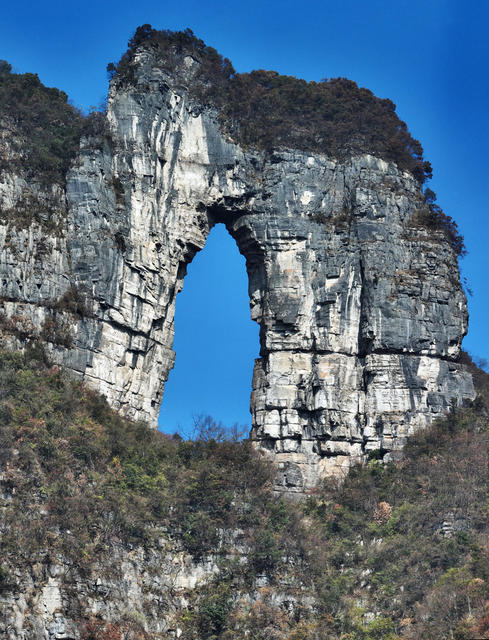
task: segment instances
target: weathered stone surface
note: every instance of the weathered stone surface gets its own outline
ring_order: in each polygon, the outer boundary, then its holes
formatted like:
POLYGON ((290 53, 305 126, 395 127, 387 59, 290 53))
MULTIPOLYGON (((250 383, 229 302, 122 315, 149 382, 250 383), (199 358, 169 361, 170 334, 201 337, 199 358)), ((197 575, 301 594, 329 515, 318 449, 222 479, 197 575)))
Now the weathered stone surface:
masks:
MULTIPOLYGON (((87 636, 86 621, 91 619, 97 622, 116 623, 156 637, 179 638, 178 615, 187 608, 191 592, 212 578, 218 570, 216 563, 218 556, 207 556, 196 562, 161 533, 155 544, 150 547, 141 545, 128 550, 115 544, 111 551, 112 566, 99 562, 82 572, 63 557, 49 558, 49 550, 43 550, 46 560, 18 570, 15 577, 19 585, 14 594, 0 594, 0 635, 7 639, 52 640, 65 639, 78 640, 87 636)), ((131 637, 138 637, 135 632, 131 637)))
MULTIPOLYGON (((66 193, 42 192, 41 197, 57 197, 60 211, 67 210, 54 234, 37 222, 22 230, 8 223, 0 226, 0 279, 5 333, 22 345, 26 338, 7 321, 21 316, 48 345, 52 356, 107 396, 111 405, 129 416, 156 422, 165 382, 174 360, 172 348, 175 297, 182 286, 188 263, 204 245, 212 225, 223 222, 246 258, 252 318, 261 325, 261 354, 255 365, 251 403, 254 441, 275 457, 280 469, 278 489, 299 493, 316 484, 321 476, 341 473, 374 449, 389 454, 402 446, 407 436, 447 411, 453 399, 458 403, 474 396, 471 378, 456 361, 467 324, 466 301, 460 285, 457 259, 442 233, 413 225, 413 215, 423 202, 419 185, 411 175, 369 154, 340 161, 321 155, 282 149, 271 153, 241 148, 221 133, 215 112, 203 109, 191 99, 185 86, 198 63, 187 55, 172 73, 159 67, 147 49, 139 55, 132 84, 110 91, 107 118, 111 136, 105 139, 85 139, 67 181, 66 193), (86 295, 87 307, 82 315, 53 303, 72 290, 86 295)), ((0 179, 1 208, 10 209, 29 185, 24 176, 6 171, 0 179)))
MULTIPOLYGON (((52 554, 50 549, 42 549, 40 561, 18 569, 12 577, 16 583, 15 591, 0 591, 0 637, 9 640, 81 640, 92 637, 108 638, 103 629, 108 625, 114 625, 110 637, 175 639, 182 635, 182 617, 195 615, 195 604, 192 600, 193 595, 221 573, 223 560, 246 562, 248 549, 239 530, 223 532, 222 546, 212 555, 204 556, 197 561, 184 551, 168 533, 154 529, 154 541, 133 545, 114 544, 110 546, 110 555, 103 560, 81 568, 65 557, 52 554), (94 626, 90 630, 90 620, 94 626)), ((288 575, 288 580, 271 586, 267 574, 258 574, 243 592, 240 585, 234 595, 242 604, 267 603, 268 598, 291 619, 313 603, 311 591, 288 575)))

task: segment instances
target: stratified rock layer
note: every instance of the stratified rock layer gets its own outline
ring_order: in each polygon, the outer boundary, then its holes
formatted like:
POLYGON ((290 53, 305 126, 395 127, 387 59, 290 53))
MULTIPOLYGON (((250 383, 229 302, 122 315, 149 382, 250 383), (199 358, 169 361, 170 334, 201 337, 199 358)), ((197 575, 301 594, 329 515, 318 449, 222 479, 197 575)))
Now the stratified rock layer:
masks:
MULTIPOLYGON (((369 155, 342 160, 290 150, 264 151, 241 148, 221 132, 215 111, 198 106, 185 88, 199 63, 185 55, 171 73, 159 67, 146 49, 137 55, 131 84, 111 88, 107 115, 109 136, 83 140, 80 153, 68 177, 65 194, 29 182, 25 176, 3 172, 0 185, 0 205, 5 212, 13 210, 27 188, 36 192, 37 203, 55 196, 60 204, 56 230, 48 230, 41 217, 26 228, 18 228, 5 215, 0 231, 0 281, 3 304, 3 330, 11 344, 22 344, 34 334, 47 343, 52 356, 107 396, 111 405, 131 417, 156 422, 164 385, 173 364, 174 299, 182 287, 187 265, 202 247, 213 224, 224 223, 247 261, 251 315, 261 326, 261 355, 255 365, 251 403, 254 441, 275 457, 280 471, 276 487, 297 493, 315 485, 322 476, 340 473, 375 449, 391 458, 410 434, 474 393, 471 378, 456 361, 467 324, 466 300, 460 285, 457 259, 443 233, 416 226, 416 212, 424 203, 417 180, 394 165, 369 155)), ((9 160, 7 140, 2 152, 9 160)))

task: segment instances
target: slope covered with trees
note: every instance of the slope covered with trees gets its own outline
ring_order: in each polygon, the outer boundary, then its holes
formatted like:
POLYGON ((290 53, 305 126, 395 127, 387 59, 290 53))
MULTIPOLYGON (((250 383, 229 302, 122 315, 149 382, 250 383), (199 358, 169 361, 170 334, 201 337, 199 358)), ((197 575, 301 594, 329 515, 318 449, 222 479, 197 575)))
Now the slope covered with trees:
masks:
POLYGON ((46 182, 55 182, 63 184, 66 172, 78 149, 80 136, 84 125, 84 118, 80 111, 70 104, 66 93, 55 88, 45 87, 34 73, 19 74, 13 73, 11 65, 5 61, 0 61, 0 122, 5 129, 12 128, 8 141, 13 147, 10 158, 2 158, 4 166, 0 165, 0 169, 13 169, 16 163, 28 169, 30 175, 40 177, 46 182))
MULTIPOLYGON (((343 484, 328 482, 298 504, 273 496, 270 465, 245 441, 231 438, 209 418, 202 421, 200 436, 191 442, 167 436, 130 422, 111 411, 103 399, 43 361, 34 350, 24 354, 0 353, 0 449, 1 485, 0 600, 22 590, 22 575, 35 567, 60 558, 91 585, 102 565, 117 573, 113 558, 118 548, 154 550, 162 531, 197 562, 213 553, 220 570, 208 584, 188 593, 188 605, 179 613, 183 639, 334 640, 489 638, 489 423, 487 417, 488 375, 476 368, 480 396, 471 407, 458 410, 426 432, 411 439, 400 462, 382 465, 373 456, 366 466, 354 468, 343 484)), ((85 640, 105 631, 113 639, 166 637, 145 631, 145 625, 125 619, 79 616, 85 640)))

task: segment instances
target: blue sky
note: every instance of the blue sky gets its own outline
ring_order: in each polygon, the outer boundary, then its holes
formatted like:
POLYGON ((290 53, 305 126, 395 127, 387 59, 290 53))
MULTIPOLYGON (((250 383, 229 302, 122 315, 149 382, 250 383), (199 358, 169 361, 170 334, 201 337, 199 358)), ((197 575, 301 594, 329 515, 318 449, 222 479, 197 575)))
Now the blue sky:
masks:
MULTIPOLYGON (((85 108, 103 102, 107 92, 106 63, 118 60, 137 25, 150 22, 155 28, 182 29, 187 27, 230 59, 238 72, 261 67, 308 79, 344 76, 397 103, 397 112, 424 146, 426 158, 434 165, 434 178, 430 184, 444 210, 458 222, 469 252, 460 265, 474 296, 469 298, 470 328, 464 345, 472 354, 489 359, 489 343, 486 329, 489 306, 487 293, 489 222, 487 197, 489 136, 488 118, 489 2, 475 0, 462 3, 458 0, 377 0, 269 1, 223 2, 123 0, 46 2, 17 2, 3 7, 0 25, 0 57, 9 61, 17 72, 37 72, 44 84, 65 90, 76 105, 85 108)), ((178 361, 169 381, 161 415, 166 430, 190 430, 193 415, 207 412, 226 423, 250 424, 248 409, 252 361, 258 354, 258 331, 249 318, 244 262, 222 228, 215 228, 206 247, 191 264, 184 288, 177 300, 175 349, 178 361)))

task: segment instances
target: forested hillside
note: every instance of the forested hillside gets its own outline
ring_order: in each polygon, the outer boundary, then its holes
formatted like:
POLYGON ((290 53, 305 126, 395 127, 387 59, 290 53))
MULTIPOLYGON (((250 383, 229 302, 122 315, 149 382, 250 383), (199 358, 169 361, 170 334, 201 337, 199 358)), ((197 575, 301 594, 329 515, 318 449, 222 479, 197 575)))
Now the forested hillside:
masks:
MULTIPOLYGON (((200 420, 200 434, 192 442, 170 437, 124 419, 109 409, 103 398, 74 381, 34 353, 0 353, 1 397, 0 401, 1 537, 0 601, 3 606, 23 590, 24 578, 36 568, 56 562, 70 567, 80 581, 117 580, 120 570, 115 560, 120 549, 162 553, 157 541, 164 535, 169 547, 189 554, 197 566, 213 556, 217 569, 207 582, 186 594, 186 606, 173 615, 184 639, 218 639, 335 640, 489 638, 489 423, 487 417, 488 375, 474 367, 480 395, 471 407, 453 411, 446 419, 410 440, 401 462, 382 465, 373 454, 367 466, 354 468, 343 483, 329 481, 298 503, 272 494, 271 467, 247 440, 240 440, 209 418, 200 420)), ((78 627, 82 638, 160 638, 169 636, 152 632, 152 620, 92 614, 77 595, 78 627)))

